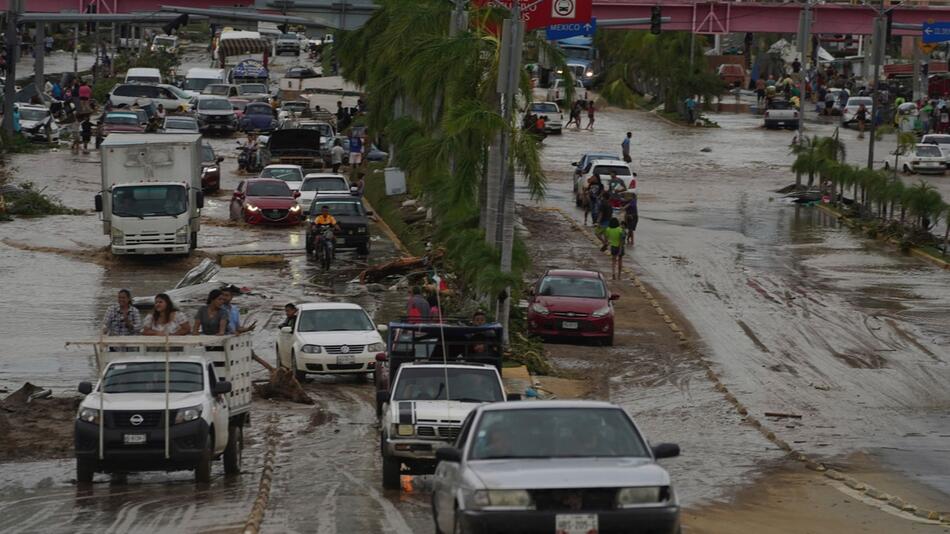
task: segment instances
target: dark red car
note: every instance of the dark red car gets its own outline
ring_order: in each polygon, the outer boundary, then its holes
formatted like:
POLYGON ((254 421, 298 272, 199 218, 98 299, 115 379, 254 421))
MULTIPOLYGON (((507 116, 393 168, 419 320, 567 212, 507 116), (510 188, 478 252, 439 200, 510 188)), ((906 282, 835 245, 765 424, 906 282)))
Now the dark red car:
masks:
POLYGON ((612 301, 618 299, 619 295, 609 293, 605 279, 600 273, 580 270, 548 270, 529 291, 530 297, 527 319, 530 333, 546 337, 560 336, 565 337, 596 338, 608 345, 612 345, 614 336, 614 313, 612 301))
POLYGON ((256 178, 242 181, 234 192, 230 205, 230 220, 242 220, 251 224, 275 224, 288 225, 299 224, 304 218, 303 211, 296 200, 300 193, 296 191, 291 191, 286 182, 276 179, 256 178))
POLYGON ((143 133, 147 130, 140 122, 138 115, 133 111, 111 111, 104 114, 100 120, 96 132, 96 147, 98 148, 106 137, 112 133, 143 133))

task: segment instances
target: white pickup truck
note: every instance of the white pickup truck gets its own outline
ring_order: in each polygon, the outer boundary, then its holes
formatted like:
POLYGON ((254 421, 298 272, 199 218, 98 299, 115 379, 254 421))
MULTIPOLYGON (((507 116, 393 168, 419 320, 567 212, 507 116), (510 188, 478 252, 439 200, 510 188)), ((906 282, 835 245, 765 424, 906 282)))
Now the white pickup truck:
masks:
POLYGON ((775 99, 770 102, 765 111, 764 116, 764 126, 768 129, 784 128, 787 129, 797 129, 799 121, 799 111, 795 108, 788 101, 781 99, 775 99))
POLYGON ((388 397, 383 400, 383 418, 381 422, 381 451, 383 462, 383 488, 388 489, 400 489, 400 474, 432 474, 437 464, 435 452, 438 448, 450 446, 454 443, 464 420, 470 411, 481 403, 506 401, 503 383, 497 369, 492 365, 472 363, 443 363, 427 361, 405 363, 400 366, 390 393, 379 393, 388 397))
POLYGON ((184 336, 162 337, 142 336, 108 337, 69 344, 93 347, 100 372, 97 384, 81 382, 78 391, 86 396, 80 403, 75 424, 75 449, 78 483, 91 483, 96 472, 119 474, 128 472, 194 470, 196 482, 206 483, 210 480, 213 460, 223 457, 225 474, 240 474, 243 443, 243 427, 248 423, 251 401, 251 378, 252 342, 249 334, 234 336, 184 336))

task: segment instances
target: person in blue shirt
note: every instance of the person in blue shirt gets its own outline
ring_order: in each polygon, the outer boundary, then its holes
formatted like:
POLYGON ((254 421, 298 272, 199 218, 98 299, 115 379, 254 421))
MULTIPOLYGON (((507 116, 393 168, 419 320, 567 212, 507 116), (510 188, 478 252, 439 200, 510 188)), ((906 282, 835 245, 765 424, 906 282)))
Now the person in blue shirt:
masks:
POLYGON ((13 124, 13 129, 15 133, 21 133, 20 114, 18 106, 14 106, 12 118, 13 124))
POLYGON ((226 331, 227 334, 239 334, 253 330, 256 326, 256 321, 246 326, 241 326, 240 312, 238 306, 232 303, 233 297, 241 294, 241 289, 233 284, 223 289, 223 294, 225 298, 224 310, 227 315, 228 321, 226 331))
POLYGON ((363 151, 363 138, 357 134, 351 136, 349 139, 349 165, 352 167, 357 167, 362 163, 363 151))

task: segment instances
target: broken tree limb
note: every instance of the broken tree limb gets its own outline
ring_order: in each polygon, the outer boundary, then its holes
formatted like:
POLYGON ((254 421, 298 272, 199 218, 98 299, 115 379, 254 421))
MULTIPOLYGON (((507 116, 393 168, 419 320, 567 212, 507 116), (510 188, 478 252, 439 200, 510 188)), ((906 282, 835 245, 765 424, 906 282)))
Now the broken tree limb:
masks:
POLYGON ((275 371, 275 367, 265 360, 259 356, 252 349, 252 358, 270 372, 272 373, 275 371))
POLYGON ((361 272, 359 277, 361 285, 371 282, 377 282, 391 276, 397 275, 410 271, 417 270, 429 267, 441 259, 444 254, 444 250, 438 249, 425 256, 419 257, 406 257, 395 260, 379 265, 371 266, 361 272))
POLYGON ((800 419, 804 416, 796 414, 792 414, 773 412, 764 412, 764 416, 768 417, 785 418, 791 418, 800 419))
POLYGON ((290 369, 281 366, 275 367, 252 351, 252 358, 268 370, 270 376, 267 382, 253 384, 254 391, 262 398, 269 399, 278 398, 309 405, 314 403, 290 369))

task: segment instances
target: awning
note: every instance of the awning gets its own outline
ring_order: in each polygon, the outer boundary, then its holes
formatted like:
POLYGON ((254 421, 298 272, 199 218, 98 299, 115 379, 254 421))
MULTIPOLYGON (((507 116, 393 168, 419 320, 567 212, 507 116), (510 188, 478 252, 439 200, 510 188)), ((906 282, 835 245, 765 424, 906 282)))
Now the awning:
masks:
POLYGON ((220 39, 218 43, 218 52, 219 56, 228 56, 263 53, 270 48, 269 44, 265 39, 259 38, 238 38, 236 39, 220 39))

